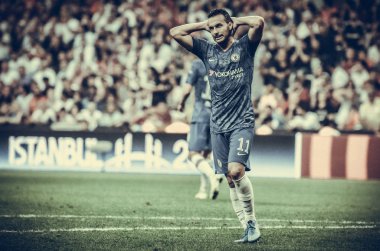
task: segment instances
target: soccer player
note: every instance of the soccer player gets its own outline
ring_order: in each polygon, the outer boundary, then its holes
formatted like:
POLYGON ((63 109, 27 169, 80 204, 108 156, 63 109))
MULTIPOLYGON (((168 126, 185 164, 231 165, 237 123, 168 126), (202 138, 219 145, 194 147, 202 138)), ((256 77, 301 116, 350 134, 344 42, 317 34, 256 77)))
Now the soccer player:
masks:
POLYGON ((243 237, 235 242, 256 242, 261 236, 255 217, 252 185, 245 172, 250 170, 249 155, 253 138, 254 114, 251 99, 251 87, 253 76, 253 67, 254 55, 262 37, 264 26, 264 18, 257 16, 250 16, 233 18, 223 9, 215 9, 210 12, 206 21, 181 25, 171 29, 170 34, 178 43, 201 59, 205 64, 211 89, 211 139, 215 168, 226 175, 230 189, 230 196, 234 210, 245 229, 243 237), (212 43, 192 36, 192 32, 208 30, 216 43, 212 43), (233 38, 234 30, 241 25, 249 25, 248 33, 239 39, 233 38))
POLYGON ((199 191, 194 197, 198 199, 208 199, 206 198, 216 199, 219 192, 219 181, 213 169, 207 160, 207 156, 211 153, 210 124, 210 116, 211 112, 210 107, 211 107, 210 100, 210 89, 207 78, 206 69, 203 63, 199 58, 193 61, 184 87, 185 89, 182 99, 178 107, 179 111, 183 111, 185 103, 194 87, 195 93, 195 98, 194 109, 192 115, 190 132, 188 137, 189 145, 189 161, 201 172, 201 179, 199 191), (209 182, 210 193, 207 193, 207 185, 209 182))

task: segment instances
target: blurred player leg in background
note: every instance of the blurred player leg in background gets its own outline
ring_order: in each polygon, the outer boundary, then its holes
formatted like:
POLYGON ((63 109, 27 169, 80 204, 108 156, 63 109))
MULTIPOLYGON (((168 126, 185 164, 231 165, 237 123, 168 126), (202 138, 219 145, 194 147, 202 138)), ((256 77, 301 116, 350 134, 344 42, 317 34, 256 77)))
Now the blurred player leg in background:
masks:
MULTIPOLYGON (((200 200, 208 199, 208 180, 207 175, 201 172, 200 173, 200 186, 198 191, 196 195, 195 196, 196 199, 202 199, 200 200)), ((197 168, 194 163, 190 160, 190 156, 187 162, 195 168, 197 168)))
POLYGON ((194 87, 194 103, 191 121, 190 131, 188 139, 189 145, 189 160, 201 172, 201 179, 199 192, 194 196, 198 199, 205 199, 207 198, 216 199, 218 195, 220 179, 218 179, 208 159, 211 149, 210 122, 211 109, 210 108, 210 88, 205 67, 201 60, 197 59, 192 62, 192 64, 184 87, 184 91, 182 99, 178 107, 178 110, 183 111, 187 99, 194 87), (205 187, 205 184, 209 184, 209 193, 205 187))
POLYGON ((189 155, 189 159, 192 164, 198 169, 201 174, 200 181, 200 186, 199 191, 194 198, 201 199, 208 199, 206 198, 216 199, 219 193, 219 181, 217 178, 213 169, 210 165, 206 156, 207 156, 210 151, 197 152, 191 151, 189 155), (206 190, 209 186, 209 191, 206 190))

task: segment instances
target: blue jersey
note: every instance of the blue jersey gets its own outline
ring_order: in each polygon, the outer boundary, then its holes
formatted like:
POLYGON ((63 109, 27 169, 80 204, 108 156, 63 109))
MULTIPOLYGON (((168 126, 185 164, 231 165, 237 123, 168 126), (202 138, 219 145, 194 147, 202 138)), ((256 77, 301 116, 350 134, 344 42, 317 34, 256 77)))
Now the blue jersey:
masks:
POLYGON ((208 81, 205 67, 202 61, 197 59, 192 62, 191 70, 188 75, 186 83, 190 84, 194 87, 195 95, 195 100, 193 113, 191 122, 197 122, 210 123, 210 116, 211 112, 210 107, 210 89, 208 81))
POLYGON ((244 35, 240 40, 236 40, 225 53, 220 46, 202 39, 193 38, 193 48, 192 52, 202 60, 206 68, 211 89, 211 118, 210 122, 211 132, 218 133, 228 132, 240 128, 254 127, 254 113, 251 98, 251 86, 253 78, 253 61, 256 48, 249 40, 248 35, 244 35))

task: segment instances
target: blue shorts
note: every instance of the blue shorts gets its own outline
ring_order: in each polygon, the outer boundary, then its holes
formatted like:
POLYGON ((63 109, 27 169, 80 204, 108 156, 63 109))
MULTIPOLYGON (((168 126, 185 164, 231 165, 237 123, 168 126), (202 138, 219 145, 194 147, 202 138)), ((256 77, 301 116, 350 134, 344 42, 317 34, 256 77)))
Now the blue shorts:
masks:
POLYGON ((197 152, 211 150, 210 126, 209 122, 204 122, 206 123, 191 123, 190 132, 188 136, 189 147, 189 151, 193 151, 197 152))
POLYGON ((251 171, 249 160, 250 153, 254 135, 254 129, 251 127, 248 128, 240 128, 229 132, 223 133, 211 134, 211 139, 213 150, 214 165, 216 173, 222 173, 226 174, 228 171, 228 163, 232 162, 236 162, 240 163, 244 165, 246 171, 251 171))

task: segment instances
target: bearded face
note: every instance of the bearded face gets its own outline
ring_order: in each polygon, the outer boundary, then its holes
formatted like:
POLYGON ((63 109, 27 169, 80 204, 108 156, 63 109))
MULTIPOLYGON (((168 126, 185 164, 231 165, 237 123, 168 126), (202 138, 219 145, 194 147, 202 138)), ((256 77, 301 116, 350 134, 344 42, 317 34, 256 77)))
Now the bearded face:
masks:
POLYGON ((231 21, 227 23, 224 16, 220 14, 209 18, 208 20, 208 24, 209 30, 215 42, 219 44, 225 44, 228 40, 232 33, 233 25, 231 21))

